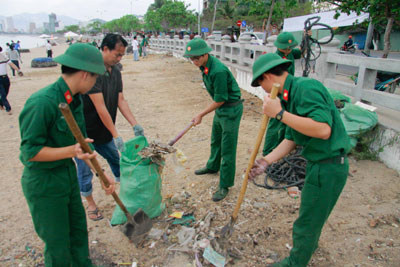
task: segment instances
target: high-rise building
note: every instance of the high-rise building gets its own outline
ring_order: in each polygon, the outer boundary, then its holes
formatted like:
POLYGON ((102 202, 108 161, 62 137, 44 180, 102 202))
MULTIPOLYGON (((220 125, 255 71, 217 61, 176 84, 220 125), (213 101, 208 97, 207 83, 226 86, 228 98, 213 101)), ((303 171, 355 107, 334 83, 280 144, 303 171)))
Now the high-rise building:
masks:
POLYGON ((29 33, 35 33, 36 31, 36 24, 34 22, 30 22, 29 27, 29 33))
POLYGON ((55 31, 56 23, 58 27, 58 25, 56 19, 57 21, 56 14, 52 13, 49 16, 49 25, 48 23, 49 28, 47 29, 49 29, 49 33, 54 33, 55 31))
POLYGON ((3 20, 0 20, 0 32, 5 32, 5 24, 3 20))
POLYGON ((14 32, 16 31, 14 27, 13 18, 11 17, 7 17, 6 19, 7 27, 7 31, 10 32, 14 32))

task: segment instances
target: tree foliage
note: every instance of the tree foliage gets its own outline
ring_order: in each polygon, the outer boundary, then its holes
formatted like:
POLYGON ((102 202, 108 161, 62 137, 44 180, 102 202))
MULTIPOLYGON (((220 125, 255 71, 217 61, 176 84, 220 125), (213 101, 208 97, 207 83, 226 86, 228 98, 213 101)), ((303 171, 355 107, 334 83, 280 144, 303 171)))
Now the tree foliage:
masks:
POLYGON ((336 17, 339 17, 341 12, 348 14, 353 11, 359 14, 362 12, 369 13, 371 21, 376 25, 385 25, 385 35, 384 37, 385 45, 383 57, 386 58, 389 52, 390 48, 390 33, 395 23, 399 26, 400 1, 386 0, 356 0, 358 1, 348 0, 339 1, 333 0, 321 0, 321 2, 329 3, 337 7, 336 17))
POLYGON ((126 15, 122 17, 121 18, 112 20, 104 24, 103 27, 104 28, 111 32, 119 32, 125 34, 126 34, 133 31, 140 30, 141 26, 138 18, 132 15, 126 15))
POLYGON ((146 30, 159 31, 168 31, 172 29, 187 28, 194 25, 196 21, 196 17, 192 11, 188 10, 188 6, 184 2, 175 0, 164 0, 157 4, 155 3, 150 6, 145 15, 145 24, 146 30))
POLYGON ((70 31, 75 32, 79 32, 80 28, 79 30, 79 25, 67 25, 69 26, 65 26, 65 28, 64 28, 66 32, 70 31))

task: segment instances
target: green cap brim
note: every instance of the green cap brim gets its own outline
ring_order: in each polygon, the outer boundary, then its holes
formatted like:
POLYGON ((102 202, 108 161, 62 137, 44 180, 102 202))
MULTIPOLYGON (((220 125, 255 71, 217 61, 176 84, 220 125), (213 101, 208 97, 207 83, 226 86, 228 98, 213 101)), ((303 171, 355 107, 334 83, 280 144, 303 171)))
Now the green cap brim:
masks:
POLYGON ((97 64, 79 59, 74 58, 73 60, 69 55, 63 54, 53 59, 56 62, 69 67, 89 72, 94 73, 99 75, 103 75, 104 74, 106 70, 104 64, 97 64))
POLYGON ((266 64, 260 68, 253 74, 253 78, 251 84, 252 87, 256 87, 260 86, 257 80, 262 74, 275 67, 282 64, 287 64, 289 67, 292 63, 292 62, 288 60, 284 59, 281 58, 281 59, 274 60, 266 64))
POLYGON ((291 49, 298 45, 298 43, 295 39, 290 45, 287 43, 281 43, 277 41, 279 40, 275 40, 274 44, 277 48, 282 49, 286 49, 290 48, 291 49))
POLYGON ((193 49, 192 51, 186 51, 183 56, 186 57, 201 56, 210 52, 211 50, 212 52, 212 48, 207 46, 206 48, 200 49, 195 49, 197 50, 193 49))

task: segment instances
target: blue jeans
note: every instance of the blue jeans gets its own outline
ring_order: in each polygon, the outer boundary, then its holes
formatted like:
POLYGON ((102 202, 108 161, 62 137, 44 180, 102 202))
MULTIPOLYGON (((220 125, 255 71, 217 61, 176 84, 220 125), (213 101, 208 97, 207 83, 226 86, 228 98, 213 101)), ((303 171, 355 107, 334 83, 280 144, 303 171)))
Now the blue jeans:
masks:
MULTIPOLYGON (((120 167, 119 162, 120 158, 117 149, 113 140, 105 144, 98 145, 94 144, 95 151, 96 151, 104 158, 105 158, 110 166, 116 180, 119 181, 120 177, 120 167)), ((91 195, 93 190, 92 189, 92 182, 93 174, 88 165, 82 160, 75 158, 77 166, 77 173, 80 190, 82 196, 86 197, 91 195)))
POLYGON ((139 51, 137 50, 133 50, 133 53, 134 61, 139 61, 139 51))

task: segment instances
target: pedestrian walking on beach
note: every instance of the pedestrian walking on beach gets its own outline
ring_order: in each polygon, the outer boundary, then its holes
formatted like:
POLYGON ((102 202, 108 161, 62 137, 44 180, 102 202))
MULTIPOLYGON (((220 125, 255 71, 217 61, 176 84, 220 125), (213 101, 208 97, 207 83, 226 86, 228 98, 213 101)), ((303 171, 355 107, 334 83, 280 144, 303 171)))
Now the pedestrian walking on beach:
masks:
POLYGON ((263 111, 268 117, 276 119, 286 125, 285 138, 275 149, 264 157, 258 159, 251 170, 249 178, 253 179, 259 175, 264 175, 267 167, 287 155, 298 145, 303 146, 302 154, 307 161, 305 184, 302 190, 299 216, 293 225, 293 247, 290 252, 290 256, 272 266, 286 267, 287 266, 306 267, 318 245, 318 241, 323 227, 338 199, 346 182, 349 168, 347 154, 350 149, 350 142, 339 113, 331 96, 323 84, 316 80, 303 77, 295 77, 287 72, 292 62, 275 54, 266 54, 259 57, 253 65, 253 76, 251 85, 254 87, 261 86, 267 94, 271 93, 273 83, 281 84, 277 99, 271 99, 268 95, 264 97, 263 111))
POLYGON ((48 58, 52 58, 52 47, 50 41, 51 40, 47 40, 47 42, 45 46, 46 47, 47 55, 48 58))
POLYGON ((23 74, 19 67, 17 66, 8 58, 2 53, 3 50, 1 46, 0 48, 0 110, 4 110, 4 107, 8 115, 12 115, 11 106, 7 98, 9 92, 10 86, 10 80, 8 76, 7 69, 7 65, 8 65, 14 70, 12 71, 17 71, 18 75, 22 77, 23 74))
MULTIPOLYGON (((83 97, 84 115, 88 137, 94 140, 93 143, 94 148, 101 156, 105 158, 110 166, 116 180, 118 183, 120 178, 120 159, 118 151, 124 151, 124 143, 122 138, 119 134, 115 125, 115 123, 118 109, 132 127, 135 136, 144 135, 144 130, 137 122, 129 107, 128 103, 124 98, 121 73, 115 65, 120 62, 125 53, 126 48, 128 44, 124 38, 118 34, 107 34, 104 38, 101 44, 102 55, 106 70, 105 74, 99 76, 94 86, 83 97)), ((86 199, 88 204, 87 209, 88 217, 92 220, 101 220, 103 217, 93 198, 92 191, 92 181, 93 175, 88 166, 81 160, 77 159, 78 173, 78 178, 81 194, 86 199)))
POLYGON ((146 36, 144 35, 143 34, 143 38, 141 42, 142 53, 143 57, 146 57, 147 55, 147 47, 149 46, 149 42, 146 36))
MULTIPOLYGON (((14 44, 12 44, 10 45, 10 49, 7 53, 7 55, 13 64, 19 68, 20 66, 20 61, 22 65, 22 61, 18 52, 14 48, 14 44)), ((12 75, 15 76, 15 69, 10 66, 10 67, 12 71, 12 75)))
POLYGON ((139 45, 137 40, 137 36, 134 36, 132 42, 133 57, 134 61, 139 61, 139 45))
MULTIPOLYGON (((98 75, 103 74, 105 70, 103 60, 100 51, 89 44, 72 44, 64 54, 53 59, 61 65, 61 77, 55 82, 31 95, 27 101, 19 117, 21 141, 20 150, 20 159, 24 166, 21 182, 24 195, 27 201, 35 229, 38 235, 45 243, 44 257, 46 266, 92 266, 89 256, 88 233, 85 213, 80 196, 76 168, 72 158, 76 157, 86 161, 97 156, 96 153, 91 154, 83 153, 80 146, 69 129, 65 119, 58 107, 60 103, 67 103, 82 133, 86 136, 81 95, 90 90, 95 83, 98 75)), ((109 188, 104 188, 107 194, 114 192, 114 181, 107 176, 110 183, 109 188)), ((86 142, 92 142, 87 137, 86 142)))
POLYGON ((220 172, 220 177, 218 190, 212 196, 212 201, 219 201, 225 198, 229 191, 229 187, 234 186, 237 142, 240 122, 243 111, 243 104, 241 98, 241 91, 234 77, 228 68, 218 59, 208 53, 212 50, 205 41, 199 38, 196 38, 188 42, 185 50, 184 57, 190 58, 194 65, 200 68, 205 86, 213 101, 201 112, 193 118, 194 125, 200 124, 204 116, 211 112, 215 111, 212 127, 211 140, 211 153, 206 166, 195 171, 195 175, 201 175, 220 172))

